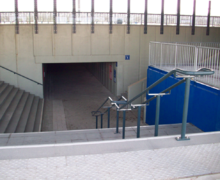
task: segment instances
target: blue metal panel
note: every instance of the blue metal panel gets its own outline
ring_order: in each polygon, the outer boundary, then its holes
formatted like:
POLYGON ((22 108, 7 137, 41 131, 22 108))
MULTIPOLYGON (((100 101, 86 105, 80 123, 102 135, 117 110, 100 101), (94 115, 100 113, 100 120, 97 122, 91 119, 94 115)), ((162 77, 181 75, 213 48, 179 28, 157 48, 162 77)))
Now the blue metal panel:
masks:
MULTIPOLYGON (((204 131, 215 131, 220 130, 220 90, 216 89, 210 87, 197 82, 191 81, 190 90, 190 95, 188 117, 188 121, 204 131)), ((171 91, 171 95, 167 96, 163 96, 161 99, 160 114, 160 124, 164 124, 181 123, 182 117, 184 98, 185 82, 179 86, 175 88, 171 91)), ((166 72, 149 66, 147 74, 147 86, 149 86, 157 80, 166 74, 166 72)), ((151 90, 150 93, 158 93, 163 90, 175 83, 180 81, 174 77, 170 77, 160 84, 151 90)), ((151 125, 153 125, 155 120, 156 100, 153 100, 147 108, 146 122, 151 125)))

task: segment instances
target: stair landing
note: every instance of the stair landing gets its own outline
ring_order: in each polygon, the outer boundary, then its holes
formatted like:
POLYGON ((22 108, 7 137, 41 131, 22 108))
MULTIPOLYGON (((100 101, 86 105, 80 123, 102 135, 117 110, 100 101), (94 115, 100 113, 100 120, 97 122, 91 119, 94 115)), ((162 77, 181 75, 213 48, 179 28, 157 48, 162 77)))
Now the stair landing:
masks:
MULTIPOLYGON (((70 143, 85 142, 98 141, 113 140, 117 140, 122 139, 122 128, 119 128, 120 133, 115 135, 115 128, 108 128, 110 129, 104 128, 106 129, 100 129, 80 130, 58 131, 49 132, 31 133, 8 134, 0 135, 0 146, 13 146, 30 145, 49 144, 70 143)), ((159 125, 159 136, 166 136, 173 135, 180 136, 181 130, 181 124, 172 124, 168 125, 159 125)), ((154 137, 154 126, 141 126, 140 134, 140 138, 154 137)), ((136 138, 136 127, 126 127, 125 139, 132 139, 136 138)), ((188 123, 186 129, 186 133, 190 134, 193 133, 202 133, 202 131, 192 124, 188 123)))

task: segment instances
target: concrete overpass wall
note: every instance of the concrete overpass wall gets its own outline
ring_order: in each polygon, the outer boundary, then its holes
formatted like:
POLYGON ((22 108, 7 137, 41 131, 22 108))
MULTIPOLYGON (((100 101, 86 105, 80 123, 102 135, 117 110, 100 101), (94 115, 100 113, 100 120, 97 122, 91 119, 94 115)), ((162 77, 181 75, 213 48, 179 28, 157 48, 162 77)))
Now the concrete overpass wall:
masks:
MULTIPOLYGON (((77 25, 76 34, 72 34, 72 25, 58 25, 58 34, 53 34, 53 25, 39 25, 39 34, 34 34, 34 25, 20 25, 20 33, 15 35, 15 25, 0 25, 0 64, 3 66, 42 83, 42 63, 66 63, 73 62, 77 63, 88 62, 117 62, 117 87, 116 94, 119 95, 125 91, 129 85, 145 77, 147 72, 149 51, 149 41, 155 41, 178 42, 215 42, 220 41, 220 28, 210 28, 210 36, 206 36, 206 27, 196 27, 196 33, 193 37, 191 34, 191 27, 180 27, 180 35, 176 35, 176 27, 168 26, 164 28, 164 34, 160 35, 160 26, 148 26, 148 34, 143 33, 143 26, 131 26, 131 34, 126 34, 126 25, 113 25, 113 34, 109 34, 109 25, 95 25, 95 33, 91 34, 91 25, 77 25), (130 55, 130 60, 125 60, 125 55, 130 55)), ((39 96, 43 97, 43 90, 41 86, 28 81, 2 69, 0 71, 0 79, 6 82, 14 85, 39 96)))

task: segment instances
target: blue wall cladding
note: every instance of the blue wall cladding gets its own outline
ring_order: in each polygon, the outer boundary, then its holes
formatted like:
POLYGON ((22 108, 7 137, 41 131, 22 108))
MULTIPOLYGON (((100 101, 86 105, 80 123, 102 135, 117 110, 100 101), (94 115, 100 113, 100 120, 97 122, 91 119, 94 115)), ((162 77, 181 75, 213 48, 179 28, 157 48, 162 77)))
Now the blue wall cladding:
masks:
MULTIPOLYGON (((210 87, 194 81, 191 81, 190 90, 189 105, 188 114, 188 118, 187 122, 194 124, 196 126, 202 130, 206 132, 211 131, 220 131, 220 90, 210 87)), ((185 86, 185 82, 172 90, 171 89, 171 94, 161 97, 160 114, 160 124, 167 124, 182 123, 182 117, 184 98, 185 86)), ((147 87, 149 86, 166 74, 167 72, 158 69, 153 67, 149 66, 147 73, 147 87)), ((182 79, 176 79, 173 75, 163 82, 152 89, 149 93, 158 93, 164 90, 177 82, 182 79)), ((150 105, 146 107, 146 121, 149 125, 153 125, 155 122, 156 100, 155 98, 154 100, 150 102, 150 105)), ((148 100, 151 96, 147 96, 148 100)))

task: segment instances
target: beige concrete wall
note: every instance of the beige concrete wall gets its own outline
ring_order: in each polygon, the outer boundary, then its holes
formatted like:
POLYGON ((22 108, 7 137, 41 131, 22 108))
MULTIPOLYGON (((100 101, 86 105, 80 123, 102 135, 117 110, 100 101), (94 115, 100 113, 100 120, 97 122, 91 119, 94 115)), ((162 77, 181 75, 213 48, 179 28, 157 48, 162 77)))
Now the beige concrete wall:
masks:
MULTIPOLYGON (((34 53, 33 30, 33 26, 20 26, 20 33, 15 35, 15 26, 9 26, 5 25, 0 27, 0 65, 5 67, 20 74, 36 81, 42 84, 42 64, 35 63, 34 53)), ((41 97, 43 97, 43 88, 42 86, 16 75, 15 74, 1 68, 0 69, 0 80, 20 88, 26 91, 41 97)))
MULTIPOLYGON (((145 77, 148 65, 149 47, 149 41, 184 42, 195 42, 220 41, 220 28, 210 28, 210 36, 206 36, 206 27, 197 27, 194 36, 191 35, 191 27, 180 27, 180 35, 176 35, 176 27, 168 26, 164 27, 164 34, 160 35, 160 26, 148 26, 148 34, 143 34, 144 26, 131 26, 131 34, 126 34, 126 25, 113 25, 113 34, 109 34, 109 25, 95 25, 95 33, 91 34, 91 25, 77 25, 76 30, 76 34, 72 34, 72 25, 57 25, 57 34, 53 34, 53 25, 39 25, 39 34, 34 34, 34 25, 20 25, 20 34, 15 35, 15 29, 14 25, 0 25, 0 64, 12 70, 20 73, 42 83, 42 63, 64 63, 73 62, 77 63, 88 62, 118 62, 117 71, 117 81, 116 94, 119 95, 127 90, 127 87, 131 84, 145 77), (125 55, 130 55, 130 60, 125 60, 125 55)), ((42 96, 43 94, 43 90, 34 84, 1 69, 0 72, 0 79, 9 83, 27 90, 35 94, 42 96)), ((110 87, 107 77, 107 75, 103 75, 103 83, 110 87)))

